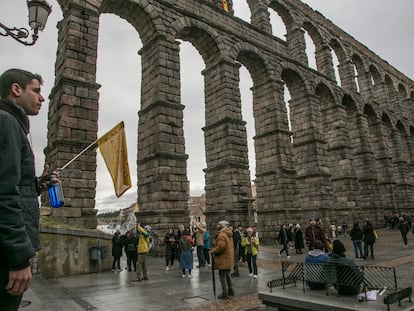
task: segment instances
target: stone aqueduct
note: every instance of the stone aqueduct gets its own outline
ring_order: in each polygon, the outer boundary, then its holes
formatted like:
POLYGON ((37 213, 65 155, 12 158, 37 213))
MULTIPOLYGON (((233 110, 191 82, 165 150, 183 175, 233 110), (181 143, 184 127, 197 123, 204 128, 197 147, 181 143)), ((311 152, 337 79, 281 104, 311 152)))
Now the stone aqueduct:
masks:
MULTIPOLYGON (((142 64, 141 101, 138 126, 138 202, 141 209, 137 215, 141 223, 149 223, 162 232, 170 226, 185 222, 187 218, 188 183, 186 173, 186 156, 183 132, 183 106, 180 100, 180 77, 179 40, 190 42, 199 52, 205 64, 203 72, 205 89, 205 124, 200 124, 204 132, 207 166, 205 170, 206 214, 210 228, 219 220, 226 219, 246 225, 251 221, 251 184, 247 153, 246 122, 242 119, 239 83, 239 71, 241 64, 247 68, 252 78, 253 111, 255 122, 256 185, 257 189, 258 230, 264 242, 273 240, 276 227, 283 222, 306 222, 311 212, 323 218, 326 223, 370 219, 378 223, 386 212, 413 210, 414 178, 414 125, 413 121, 414 83, 359 42, 299 0, 246 0, 251 10, 251 24, 233 17, 231 0, 229 12, 222 11, 220 0, 58 0, 64 19, 58 23, 58 47, 55 67, 56 79, 50 97, 46 161, 56 168, 63 165, 97 138, 99 97, 99 86, 96 81, 97 48, 100 13, 113 13, 126 20, 138 31, 143 47, 139 52, 142 64), (269 16, 270 9, 278 13, 285 24, 287 33, 285 40, 273 36, 269 16), (304 32, 309 34, 315 46, 316 70, 309 68, 304 32), (289 88, 290 126, 283 93, 285 85, 289 88), (338 57, 340 84, 335 75, 333 53, 338 57)), ((53 211, 54 216, 95 229, 96 154, 91 150, 67 168, 62 176, 67 207, 53 211)))

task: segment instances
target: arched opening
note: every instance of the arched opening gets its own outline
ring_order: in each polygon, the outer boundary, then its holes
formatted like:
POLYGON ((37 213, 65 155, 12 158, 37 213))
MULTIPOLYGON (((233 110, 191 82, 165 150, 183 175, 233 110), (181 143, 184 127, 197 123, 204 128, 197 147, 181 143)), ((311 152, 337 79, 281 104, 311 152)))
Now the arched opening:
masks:
POLYGON ((97 66, 96 80, 100 84, 98 137, 104 134, 119 122, 124 120, 127 143, 128 159, 131 174, 132 188, 119 198, 115 197, 112 181, 105 164, 100 154, 97 155, 96 184, 96 207, 102 210, 110 210, 115 205, 121 208, 125 208, 137 201, 137 135, 138 113, 140 103, 141 65, 140 56, 136 53, 142 46, 138 33, 127 21, 113 14, 101 14, 100 19, 97 66), (131 48, 131 42, 136 42, 135 48, 131 48))
POLYGON ((248 150, 250 177, 251 181, 254 181, 256 172, 255 148, 254 144, 255 128, 255 123, 253 113, 253 106, 251 88, 253 84, 250 74, 246 67, 242 66, 240 69, 240 80, 239 85, 241 97, 242 115, 243 119, 246 123, 247 142, 248 150))
POLYGON ((201 73, 204 68, 204 62, 195 47, 187 42, 181 40, 180 49, 181 103, 185 106, 184 111, 183 125, 185 142, 185 151, 188 156, 187 163, 187 176, 189 184, 189 194, 192 196, 199 196, 204 193, 205 181, 203 169, 206 168, 205 152, 204 137, 201 129, 204 123, 204 96, 203 77, 201 73))
POLYGON ((286 26, 283 21, 281 17, 278 13, 271 9, 269 11, 269 16, 272 29, 272 34, 280 39, 284 41, 286 41, 286 37, 287 33, 286 26))
POLYGON ((305 49, 308 60, 308 66, 313 69, 316 70, 317 70, 316 58, 316 53, 315 55, 316 50, 315 45, 310 35, 307 30, 303 29, 304 33, 305 42, 306 46, 306 49, 305 49))

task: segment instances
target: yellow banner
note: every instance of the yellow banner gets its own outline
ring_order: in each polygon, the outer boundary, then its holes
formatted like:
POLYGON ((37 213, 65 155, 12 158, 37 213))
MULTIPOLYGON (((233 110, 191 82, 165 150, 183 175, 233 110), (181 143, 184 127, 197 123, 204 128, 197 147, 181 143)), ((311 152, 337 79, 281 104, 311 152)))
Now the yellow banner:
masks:
POLYGON ((224 11, 229 12, 227 1, 228 0, 222 0, 222 7, 224 11))
POLYGON ((124 122, 121 122, 97 140, 98 146, 110 174, 112 178, 115 190, 116 196, 119 197, 127 190, 132 187, 129 167, 125 132, 124 127, 124 122))

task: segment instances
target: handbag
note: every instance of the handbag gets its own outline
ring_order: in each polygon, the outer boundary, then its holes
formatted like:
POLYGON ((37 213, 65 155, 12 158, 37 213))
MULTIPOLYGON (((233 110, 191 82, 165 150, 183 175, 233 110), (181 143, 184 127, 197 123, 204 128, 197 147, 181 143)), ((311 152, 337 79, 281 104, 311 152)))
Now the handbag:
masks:
POLYGON ((373 230, 373 234, 376 240, 377 239, 379 238, 377 233, 375 229, 373 230))

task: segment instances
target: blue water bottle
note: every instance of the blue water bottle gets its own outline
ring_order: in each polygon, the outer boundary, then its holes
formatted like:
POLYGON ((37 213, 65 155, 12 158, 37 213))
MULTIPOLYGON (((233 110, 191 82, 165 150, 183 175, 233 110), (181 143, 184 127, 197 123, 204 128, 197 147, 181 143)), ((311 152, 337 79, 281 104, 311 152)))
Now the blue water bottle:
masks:
POLYGON ((52 181, 52 177, 51 177, 49 186, 48 191, 50 203, 53 208, 59 208, 63 206, 64 204, 64 200, 62 188, 60 182, 52 181))

